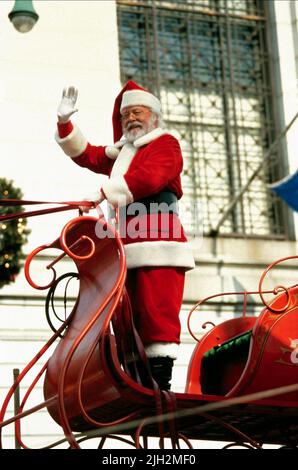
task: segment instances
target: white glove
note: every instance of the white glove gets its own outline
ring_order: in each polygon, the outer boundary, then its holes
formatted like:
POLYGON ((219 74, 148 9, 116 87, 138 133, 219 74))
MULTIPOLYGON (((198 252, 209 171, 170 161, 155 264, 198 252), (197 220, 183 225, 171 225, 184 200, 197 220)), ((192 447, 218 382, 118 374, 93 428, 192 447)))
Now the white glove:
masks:
MULTIPOLYGON (((84 200, 94 202, 95 205, 97 206, 106 198, 101 190, 98 191, 96 191, 88 197, 84 198, 84 200)), ((90 209, 90 207, 86 206, 80 206, 80 210, 84 213, 88 213, 90 209)))
POLYGON ((63 91, 62 98, 57 110, 58 120, 60 123, 64 123, 68 122, 70 118, 74 113, 78 111, 79 110, 75 107, 78 95, 78 91, 75 87, 71 86, 67 88, 64 88, 63 91))

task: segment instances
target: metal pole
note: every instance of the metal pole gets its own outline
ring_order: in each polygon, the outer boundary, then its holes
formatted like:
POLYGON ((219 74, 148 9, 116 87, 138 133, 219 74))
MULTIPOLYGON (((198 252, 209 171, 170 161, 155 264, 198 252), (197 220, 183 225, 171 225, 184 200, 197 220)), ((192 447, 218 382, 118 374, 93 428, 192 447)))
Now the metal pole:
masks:
MULTIPOLYGON (((14 393, 14 415, 16 416, 18 413, 20 405, 20 394, 19 385, 15 388, 14 393)), ((13 371, 13 377, 14 383, 15 383, 19 375, 20 371, 18 368, 14 368, 13 371)), ((20 449, 21 447, 15 435, 15 449, 20 449)))
POLYGON ((152 15, 153 25, 154 47, 155 51, 156 69, 156 80, 157 92, 156 94, 160 100, 161 82, 160 67, 159 52, 158 33, 157 14, 157 10, 155 2, 155 0, 152 0, 152 15))
POLYGON ((254 179, 260 171, 269 158, 280 142, 285 136, 297 118, 298 116, 298 111, 290 122, 285 128, 277 137, 271 145, 265 154, 263 159, 258 166, 251 175, 246 183, 240 190, 236 196, 233 199, 222 216, 215 228, 210 231, 210 236, 217 237, 218 233, 221 226, 227 218, 231 211, 246 191, 254 179))

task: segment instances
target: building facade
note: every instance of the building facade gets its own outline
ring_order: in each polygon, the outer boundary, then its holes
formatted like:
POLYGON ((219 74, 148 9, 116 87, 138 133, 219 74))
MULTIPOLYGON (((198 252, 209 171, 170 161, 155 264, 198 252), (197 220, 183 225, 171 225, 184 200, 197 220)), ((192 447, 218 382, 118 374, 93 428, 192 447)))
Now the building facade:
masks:
MULTIPOLYGON (((25 199, 57 201, 82 199, 99 187, 104 178, 77 167, 63 154, 54 141, 56 110, 64 86, 74 84, 79 90, 78 113, 73 117, 92 144, 112 144, 111 114, 114 100, 124 82, 131 78, 154 92, 162 100, 165 124, 180 141, 184 156, 183 188, 185 193, 180 206, 181 215, 194 251, 196 269, 188 272, 181 318, 183 326, 182 343, 174 372, 173 390, 183 391, 190 357, 195 344, 186 327, 188 312, 199 299, 221 292, 257 291, 259 278, 266 266, 278 258, 297 255, 298 218, 269 190, 269 184, 296 170, 296 142, 298 125, 295 121, 283 139, 279 137, 297 113, 298 54, 297 1, 259 0, 139 0, 61 1, 33 2, 40 18, 33 30, 25 36, 16 32, 6 18, 14 2, 4 2, 0 20, 1 41, 6 45, 0 51, 0 96, 2 115, 0 134, 0 148, 2 176, 11 180, 22 189, 25 199)), ((14 368, 22 369, 51 334, 43 309, 45 292, 34 290, 26 283, 23 271, 14 283, 0 290, 0 336, 1 402, 12 381, 14 368)), ((192 316, 191 327, 199 337, 205 330, 201 328, 205 321, 219 322, 242 313, 243 294, 234 294, 228 298, 218 298, 192 316)), ((29 219, 30 237, 25 250, 27 255, 34 248, 57 238, 70 213, 29 219)), ((42 411, 23 423, 28 444, 33 446, 58 439, 60 428, 42 411)), ((296 283, 296 263, 292 261, 276 268, 269 275, 267 289, 296 283)), ((45 268, 55 254, 50 252, 37 258, 34 275, 41 280, 47 276, 45 268)), ((249 310, 250 314, 258 314, 263 306, 258 295, 249 294, 249 310)), ((6 446, 14 447, 13 427, 4 431, 6 446)), ((32 402, 42 400, 42 384, 33 393, 32 402)), ((72 270, 69 260, 61 261, 61 271, 72 270)), ((77 288, 74 284, 69 297, 75 298, 77 288)), ((63 310, 63 294, 58 299, 63 310)), ((8 411, 13 412, 13 401, 8 411)))

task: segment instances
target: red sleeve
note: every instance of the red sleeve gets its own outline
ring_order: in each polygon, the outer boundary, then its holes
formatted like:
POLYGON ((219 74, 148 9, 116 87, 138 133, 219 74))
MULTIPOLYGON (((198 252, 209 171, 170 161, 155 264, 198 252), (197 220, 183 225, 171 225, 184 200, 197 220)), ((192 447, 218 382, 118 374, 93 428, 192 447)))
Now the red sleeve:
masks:
POLYGON ((58 130, 58 134, 60 138, 64 138, 68 136, 72 131, 73 129, 73 125, 71 121, 67 121, 69 122, 63 123, 58 122, 57 125, 58 130))
POLYGON ((124 176, 126 182, 135 200, 157 193, 171 185, 171 183, 177 179, 182 171, 183 163, 181 149, 178 141, 172 135, 164 135, 158 139, 152 144, 148 146, 148 154, 142 161, 138 167, 128 171, 124 176))
MULTIPOLYGON (((93 172, 102 174, 109 175, 114 161, 107 157, 105 153, 105 146, 94 146, 88 143, 86 148, 82 154, 72 159, 75 163, 82 167, 87 168, 93 172)), ((73 124, 69 121, 65 123, 57 123, 59 138, 65 138, 72 132, 73 128, 73 124)))
POLYGON ((86 149, 82 154, 77 157, 73 158, 73 161, 80 166, 88 169, 96 173, 104 174, 109 176, 113 165, 114 161, 106 156, 105 151, 106 147, 102 146, 95 146, 88 143, 86 149))

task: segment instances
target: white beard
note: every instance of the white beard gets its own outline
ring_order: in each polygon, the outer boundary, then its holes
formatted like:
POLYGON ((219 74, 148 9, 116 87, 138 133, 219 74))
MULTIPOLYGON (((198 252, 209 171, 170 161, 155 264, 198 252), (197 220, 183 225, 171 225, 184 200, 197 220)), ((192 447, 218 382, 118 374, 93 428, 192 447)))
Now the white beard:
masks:
POLYGON ((126 131, 125 131, 124 135, 127 141, 127 142, 132 143, 137 139, 140 137, 141 137, 149 132, 150 131, 143 128, 136 128, 126 131))
POLYGON ((137 139, 147 134, 156 128, 157 124, 155 115, 151 115, 147 123, 144 123, 138 122, 138 124, 142 126, 143 127, 138 127, 127 130, 123 129, 123 134, 127 141, 127 142, 132 143, 137 139))

